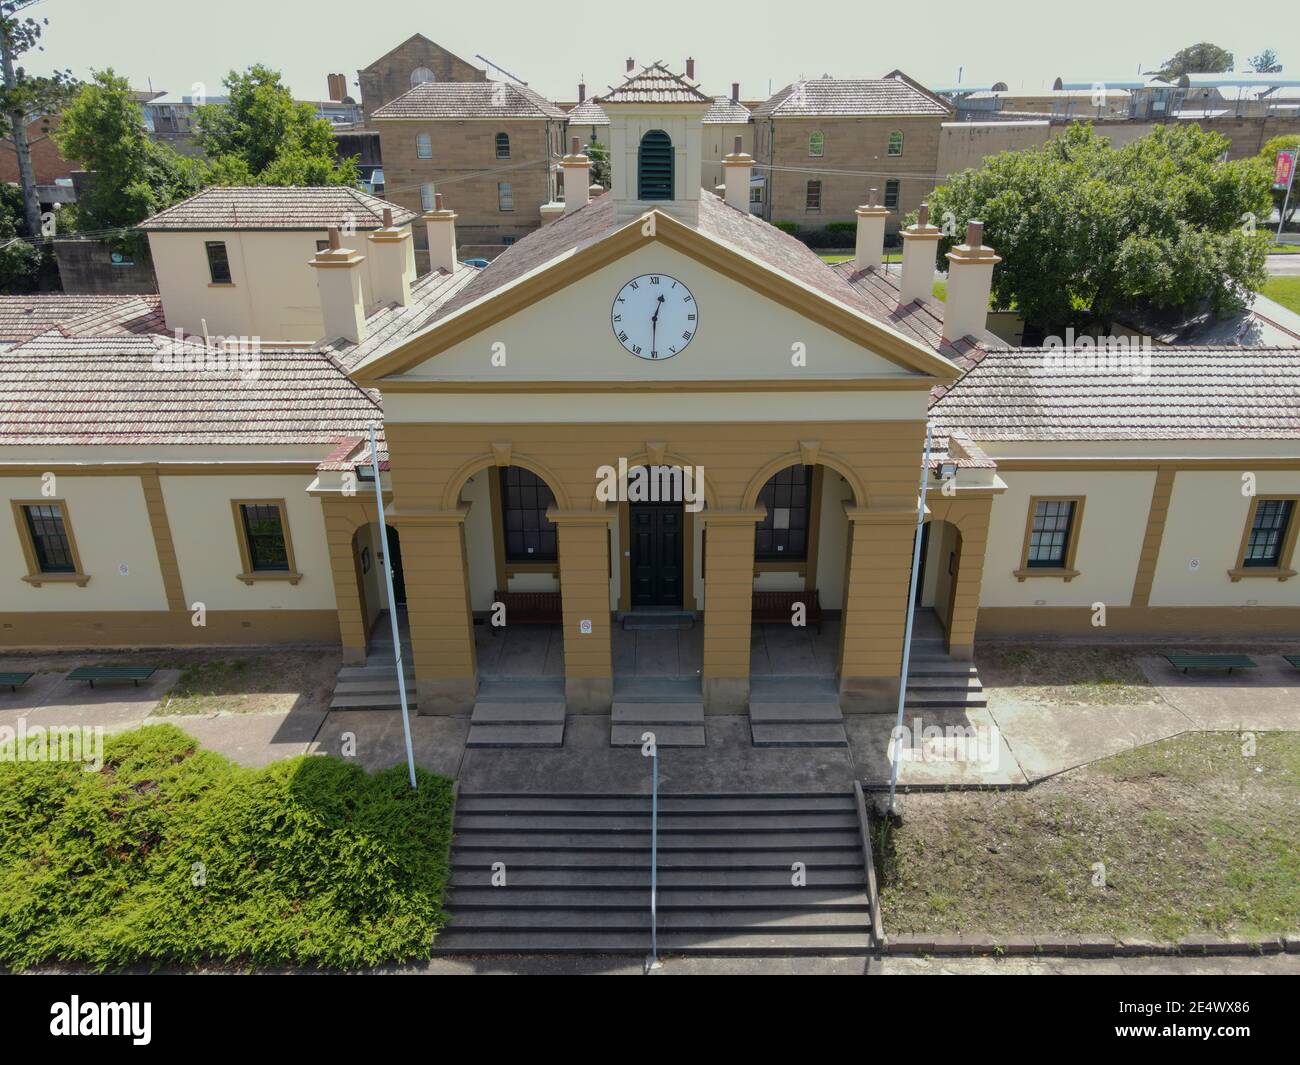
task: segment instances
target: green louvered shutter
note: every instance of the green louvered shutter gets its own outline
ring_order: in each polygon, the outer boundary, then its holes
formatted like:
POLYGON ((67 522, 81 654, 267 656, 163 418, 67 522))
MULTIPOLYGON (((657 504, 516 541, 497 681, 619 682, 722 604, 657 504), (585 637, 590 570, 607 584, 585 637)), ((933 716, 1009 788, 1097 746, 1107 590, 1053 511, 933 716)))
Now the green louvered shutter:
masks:
POLYGON ((651 130, 641 138, 638 162, 638 200, 671 200, 673 196, 673 148, 669 136, 661 130, 651 130))

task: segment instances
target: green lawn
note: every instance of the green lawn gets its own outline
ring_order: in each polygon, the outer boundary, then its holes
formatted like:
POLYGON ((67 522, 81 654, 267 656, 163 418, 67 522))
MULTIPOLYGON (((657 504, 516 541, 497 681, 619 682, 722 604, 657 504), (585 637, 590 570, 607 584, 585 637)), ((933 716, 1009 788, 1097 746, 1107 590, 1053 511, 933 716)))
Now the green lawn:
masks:
POLYGON ((1019 792, 908 795, 903 798, 901 824, 879 826, 876 851, 885 932, 1002 934, 1093 933, 1171 941, 1188 934, 1273 935, 1295 932, 1300 914, 1300 734, 1256 734, 1257 750, 1248 755, 1242 737, 1229 734, 1193 734, 1150 745, 1019 792))
MULTIPOLYGON (((853 253, 838 251, 834 252, 818 252, 820 258, 826 263, 835 264, 851 260, 856 257, 853 253)), ((882 254, 881 262, 888 264, 897 264, 901 262, 901 251, 887 251, 882 254)))
POLYGON ((453 800, 451 780, 418 771, 418 790, 410 790, 404 765, 374 774, 336 757, 306 755, 256 770, 239 767, 166 723, 109 737, 100 771, 86 771, 79 763, 0 760, 0 964, 18 968, 63 961, 101 967, 162 963, 316 964, 346 968, 428 956, 431 940, 443 923, 453 800))
POLYGON ((1300 243, 1273 243, 1268 250, 1268 255, 1300 254, 1300 243))
POLYGON ((1262 290, 1262 294, 1295 312, 1300 313, 1300 275, 1278 275, 1270 277, 1262 290))

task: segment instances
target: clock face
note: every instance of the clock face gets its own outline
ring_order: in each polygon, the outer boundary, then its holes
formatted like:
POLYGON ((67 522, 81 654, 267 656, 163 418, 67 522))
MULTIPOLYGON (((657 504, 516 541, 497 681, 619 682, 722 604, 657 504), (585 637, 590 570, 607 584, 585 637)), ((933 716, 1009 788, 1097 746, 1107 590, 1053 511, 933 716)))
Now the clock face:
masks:
POLYGON ((612 305, 611 324, 619 343, 630 353, 640 358, 651 360, 662 360, 680 353, 694 338, 698 320, 698 309, 693 295, 683 283, 665 274, 645 274, 631 280, 619 291, 612 305))

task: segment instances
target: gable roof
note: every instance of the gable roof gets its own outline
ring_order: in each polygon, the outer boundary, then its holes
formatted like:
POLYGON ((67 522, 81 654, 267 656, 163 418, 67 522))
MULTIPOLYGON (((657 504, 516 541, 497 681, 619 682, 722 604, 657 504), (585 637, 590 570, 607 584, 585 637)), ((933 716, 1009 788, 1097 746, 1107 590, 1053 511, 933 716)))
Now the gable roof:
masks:
POLYGON ((501 81, 478 82, 426 82, 415 86, 402 95, 376 109, 371 116, 374 121, 409 119, 421 120, 448 119, 564 119, 566 115, 564 111, 527 86, 501 81))
POLYGON ((744 124, 749 122, 752 116, 749 108, 743 104, 733 100, 728 96, 718 96, 713 98, 712 105, 702 118, 703 124, 744 124))
POLYGON ((391 209, 394 224, 402 225, 416 218, 416 214, 408 209, 347 186, 299 187, 231 186, 209 188, 146 219, 138 228, 148 231, 310 230, 323 230, 351 225, 360 230, 372 230, 383 227, 383 209, 391 209))
POLYGON ((68 336, 99 335, 121 335, 166 332, 160 297, 156 294, 124 295, 86 295, 55 293, 0 296, 0 343, 20 343, 52 330, 59 330, 68 336))
POLYGON ((413 41, 420 41, 441 51, 470 67, 475 66, 460 57, 426 36, 417 32, 404 40, 365 67, 359 68, 358 73, 368 72, 377 67, 413 41))
POLYGON ((253 375, 231 370, 215 373, 168 370, 160 356, 202 354, 202 346, 151 336, 68 338, 52 333, 11 349, 0 358, 0 445, 109 444, 331 444, 346 436, 364 435, 369 422, 383 420, 378 398, 355 385, 328 354, 315 350, 261 349, 253 375))
POLYGON ((694 229, 658 211, 649 212, 655 219, 654 236, 642 235, 643 216, 621 226, 615 221, 613 197, 607 194, 518 241, 441 306, 426 324, 429 328, 395 348, 354 368, 355 379, 370 385, 407 370, 494 323, 567 286, 650 241, 659 241, 864 347, 910 372, 950 381, 959 369, 937 352, 865 313, 851 288, 801 242, 749 214, 730 207, 712 193, 701 190, 699 225, 694 229))
POLYGON ((817 78, 787 85, 754 110, 754 116, 793 117, 808 116, 949 116, 954 109, 898 71, 889 77, 878 79, 847 79, 817 78))
POLYGON ((584 125, 588 126, 609 125, 609 119, 604 111, 594 99, 587 99, 570 110, 567 114, 568 121, 572 125, 584 125))
POLYGON ((1140 356, 1150 359, 1150 378, 1139 381, 1131 368, 1090 369, 1083 358, 1097 353, 1078 351, 1060 367, 1047 358, 1063 351, 1037 348, 993 348, 980 352, 966 372, 931 408, 939 435, 957 427, 979 440, 1022 441, 1300 439, 1300 348, 1185 347, 1144 349, 1140 356))
POLYGON ((658 61, 626 76, 621 84, 611 87, 609 92, 594 98, 599 105, 618 104, 649 104, 713 103, 712 98, 703 93, 696 82, 671 72, 663 61, 658 61))

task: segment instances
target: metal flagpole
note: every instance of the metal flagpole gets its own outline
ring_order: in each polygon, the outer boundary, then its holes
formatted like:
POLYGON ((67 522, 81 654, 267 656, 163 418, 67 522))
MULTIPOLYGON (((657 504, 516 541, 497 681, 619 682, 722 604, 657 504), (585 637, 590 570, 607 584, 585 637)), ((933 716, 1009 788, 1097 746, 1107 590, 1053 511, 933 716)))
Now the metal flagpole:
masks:
POLYGON ((369 425, 369 439, 373 468, 378 522, 383 544, 383 562, 394 650, 394 654, 410 783, 413 789, 417 788, 408 705, 406 695, 401 643, 394 589, 391 560, 391 553, 385 520, 377 442, 376 424, 372 421, 369 425))
POLYGON ((906 612, 905 630, 900 682, 895 729, 892 740, 893 747, 888 810, 895 813, 895 797, 901 751, 902 730, 913 626, 923 527, 926 508, 926 499, 929 476, 929 461, 931 450, 932 427, 928 420, 918 500, 918 514, 914 540, 912 566, 906 612))
POLYGON ((645 972, 661 967, 658 955, 657 944, 657 818, 658 812, 657 775, 657 737, 652 740, 654 745, 651 753, 652 773, 651 847, 651 883, 650 906, 651 938, 651 951, 645 962, 645 972))

